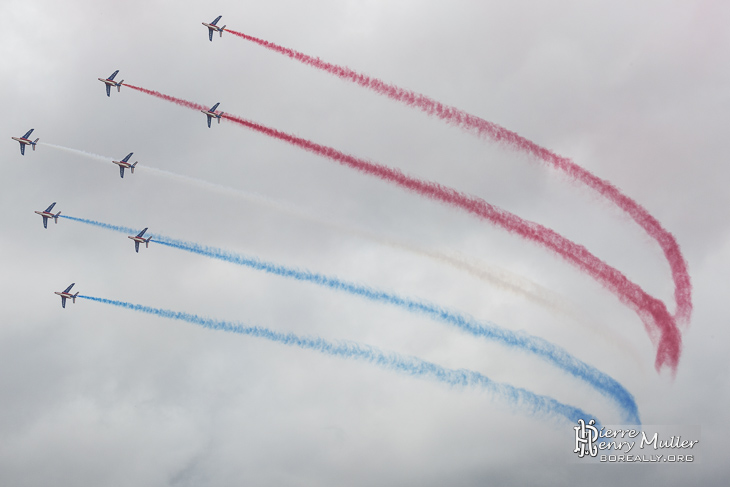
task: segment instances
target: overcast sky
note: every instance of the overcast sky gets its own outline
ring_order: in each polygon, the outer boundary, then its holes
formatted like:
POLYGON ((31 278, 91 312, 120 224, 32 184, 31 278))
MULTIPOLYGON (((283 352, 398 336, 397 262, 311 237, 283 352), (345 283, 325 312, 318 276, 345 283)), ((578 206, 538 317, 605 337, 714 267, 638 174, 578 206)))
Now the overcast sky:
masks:
POLYGON ((393 1, 66 1, 5 0, 0 6, 2 172, 0 178, 0 485, 192 486, 197 485, 560 485, 633 483, 725 485, 729 476, 725 428, 729 423, 726 349, 730 334, 725 303, 730 292, 730 171, 727 160, 730 120, 730 5, 723 2, 393 1), (218 247, 423 300, 498 326, 543 337, 617 380, 634 395, 644 425, 701 425, 699 462, 682 465, 585 466, 572 462, 573 424, 551 416, 529 414, 480 389, 454 387, 353 361, 81 300, 62 309, 56 292, 75 281, 77 292, 333 340, 351 340, 454 368, 465 368, 594 413, 605 424, 619 424, 622 413, 601 394, 540 359, 395 307, 154 244, 137 253, 125 235, 62 219, 45 230, 36 214, 53 202, 66 215, 104 221, 218 247), (554 230, 589 249, 675 310, 670 269, 657 244, 613 205, 536 160, 226 33, 209 43, 204 25, 219 15, 230 28, 340 64, 427 95, 515 131, 607 179, 648 209, 679 241, 692 278, 694 313, 683 333, 683 351, 676 376, 654 370, 655 349, 640 319, 610 292, 550 252, 466 214, 228 122, 207 128, 204 115, 123 87, 108 98, 99 80, 120 69, 117 79, 219 109, 460 190, 554 230), (412 249, 459 256, 549 296, 551 307, 412 249), (21 156, 14 140, 32 127, 41 141, 118 159, 133 151, 139 169, 120 180, 117 166, 41 145, 21 156), (148 166, 266 196, 312 216, 306 219, 238 196, 145 171, 148 166))

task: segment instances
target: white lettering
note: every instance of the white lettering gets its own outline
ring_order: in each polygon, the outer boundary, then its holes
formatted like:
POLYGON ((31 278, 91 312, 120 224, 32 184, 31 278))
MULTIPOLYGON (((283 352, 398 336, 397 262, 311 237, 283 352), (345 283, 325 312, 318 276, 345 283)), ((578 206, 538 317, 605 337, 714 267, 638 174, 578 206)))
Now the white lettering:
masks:
POLYGON ((655 433, 651 441, 647 440, 646 433, 642 431, 642 439, 640 445, 640 449, 643 449, 645 443, 646 444, 648 445, 653 443, 655 451, 657 449, 657 445, 658 433, 655 433))

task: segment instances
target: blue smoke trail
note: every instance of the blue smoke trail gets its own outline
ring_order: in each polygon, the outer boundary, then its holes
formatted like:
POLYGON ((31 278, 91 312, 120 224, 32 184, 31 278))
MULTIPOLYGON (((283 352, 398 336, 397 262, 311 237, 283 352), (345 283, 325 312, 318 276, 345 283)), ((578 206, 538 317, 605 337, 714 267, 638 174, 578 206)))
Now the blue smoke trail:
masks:
POLYGON ((561 403, 551 397, 538 395, 527 390, 502 383, 498 383, 475 371, 464 369, 451 369, 411 356, 405 356, 391 352, 385 352, 369 345, 348 341, 331 342, 319 337, 300 336, 292 333, 284 333, 257 326, 246 326, 239 323, 217 320, 201 316, 108 299, 83 295, 79 295, 80 298, 120 307, 165 318, 188 322, 213 330, 219 330, 257 337, 287 345, 315 351, 328 355, 365 361, 383 368, 418 377, 425 377, 453 386, 470 387, 480 387, 508 403, 513 407, 530 415, 561 416, 574 424, 580 419, 586 420, 594 417, 578 408, 561 403))
MULTIPOLYGON (((417 301, 324 275, 294 268, 290 268, 214 247, 206 246, 151 233, 152 242, 263 271, 269 273, 302 281, 311 282, 322 286, 360 296, 374 301, 387 303, 412 312, 421 313, 439 321, 455 326, 475 336, 497 341, 503 344, 535 355, 551 363, 574 377, 587 383, 601 394, 615 402, 621 410, 626 424, 641 424, 637 406, 632 395, 616 380, 595 368, 579 360, 563 349, 541 338, 524 333, 504 329, 492 323, 480 323, 471 318, 445 309, 429 303, 417 301)), ((59 217, 128 234, 135 234, 140 230, 65 215, 59 217)))

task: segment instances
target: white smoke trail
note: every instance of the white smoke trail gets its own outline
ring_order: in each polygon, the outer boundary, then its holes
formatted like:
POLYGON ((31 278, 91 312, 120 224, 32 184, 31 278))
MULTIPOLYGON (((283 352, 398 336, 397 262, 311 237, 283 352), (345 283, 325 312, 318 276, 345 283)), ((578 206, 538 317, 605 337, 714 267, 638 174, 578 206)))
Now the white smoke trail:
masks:
MULTIPOLYGON (((246 199, 251 202, 281 211, 288 212, 296 215, 301 212, 291 205, 285 204, 256 193, 242 190, 184 175, 146 165, 136 167, 135 170, 139 172, 147 172, 163 176, 203 188, 229 194, 246 199)), ((81 150, 48 143, 38 142, 40 144, 76 155, 80 155, 97 161, 111 163, 113 158, 81 150)))

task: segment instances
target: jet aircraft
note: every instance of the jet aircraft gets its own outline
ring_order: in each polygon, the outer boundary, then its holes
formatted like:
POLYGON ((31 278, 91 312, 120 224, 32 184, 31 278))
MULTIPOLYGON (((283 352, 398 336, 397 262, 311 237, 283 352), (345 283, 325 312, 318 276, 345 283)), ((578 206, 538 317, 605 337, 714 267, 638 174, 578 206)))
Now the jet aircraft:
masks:
POLYGON ((206 114, 208 127, 209 129, 211 126, 211 119, 213 118, 217 118, 220 125, 221 116, 225 113, 223 111, 216 113, 216 108, 219 106, 220 102, 217 102, 213 107, 208 110, 201 110, 202 113, 206 114))
POLYGON ((137 161, 133 164, 128 162, 133 153, 129 153, 125 158, 120 161, 112 161, 113 163, 118 165, 120 170, 120 177, 123 178, 124 176, 124 169, 128 167, 133 175, 134 169, 139 161, 137 161))
POLYGON ((60 292, 53 292, 56 294, 60 296, 61 296, 62 302, 62 308, 65 308, 66 300, 67 299, 72 299, 72 302, 75 303, 75 300, 79 293, 79 292, 72 294, 69 292, 74 285, 76 283, 73 283, 67 287, 64 291, 60 292))
POLYGON ((53 202, 47 209, 43 211, 35 211, 36 214, 42 216, 43 220, 43 224, 44 228, 47 228, 47 223, 49 218, 53 218, 57 225, 59 215, 62 213, 60 211, 54 215, 51 211, 57 202, 53 202))
POLYGON ((39 138, 36 138, 33 142, 28 138, 35 129, 30 129, 24 136, 20 137, 11 137, 12 139, 17 141, 20 143, 20 147, 21 155, 24 155, 25 145, 31 145, 32 149, 35 150, 37 142, 38 142, 39 138))
POLYGON ((103 82, 106 86, 106 93, 109 98, 110 96, 110 91, 111 87, 116 86, 119 93, 124 80, 117 82, 114 81, 115 76, 118 74, 119 70, 117 70, 112 73, 110 77, 106 79, 98 78, 98 80, 103 82))
POLYGON ((135 236, 128 236, 128 238, 133 240, 135 244, 135 250, 138 254, 139 248, 139 244, 144 242, 146 247, 147 249, 148 247, 149 241, 150 241, 152 237, 151 236, 147 238, 148 239, 143 238, 143 234, 147 231, 148 228, 145 228, 135 236))
POLYGON ((213 33, 217 31, 218 32, 220 33, 220 37, 222 37, 223 31, 224 31, 226 26, 220 27, 216 25, 219 20, 220 20, 222 16, 218 16, 216 19, 209 24, 204 22, 202 24, 206 26, 209 30, 209 40, 212 42, 213 33))

